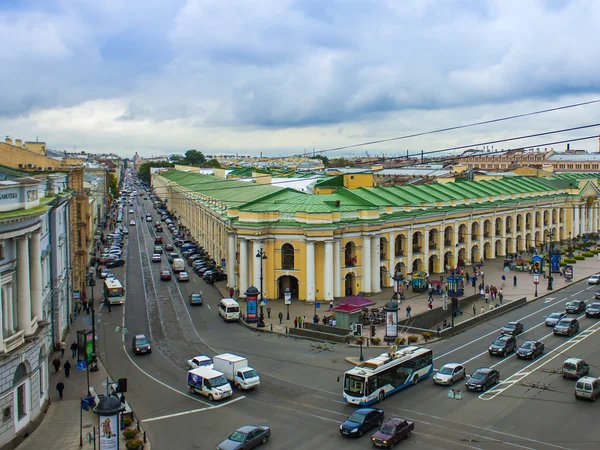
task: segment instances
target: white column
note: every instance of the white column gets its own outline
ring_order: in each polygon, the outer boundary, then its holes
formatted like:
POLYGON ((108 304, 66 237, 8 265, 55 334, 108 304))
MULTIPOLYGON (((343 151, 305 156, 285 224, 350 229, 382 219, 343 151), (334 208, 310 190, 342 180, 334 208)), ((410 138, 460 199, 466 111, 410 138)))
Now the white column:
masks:
MULTIPOLYGON (((485 260, 485 218, 482 218, 480 222, 480 249, 479 256, 480 260, 485 260)), ((472 263, 476 264, 481 262, 480 261, 475 261, 472 263)))
POLYGON ((30 265, 31 287, 32 311, 33 317, 37 317, 38 322, 43 320, 43 318, 42 279, 42 265, 41 260, 40 237, 41 235, 39 231, 32 234, 30 245, 30 265))
POLYGON ((17 269, 18 297, 18 324, 19 330, 23 330, 26 336, 31 335, 31 295, 30 286, 28 237, 17 237, 18 248, 17 269))
POLYGON ((240 296, 245 298, 245 292, 249 286, 248 285, 248 250, 247 246, 248 242, 246 239, 241 238, 239 241, 240 254, 239 257, 239 287, 240 296))
POLYGON ((407 263, 406 261, 407 274, 412 272, 413 246, 413 232, 412 227, 409 227, 407 238, 407 263))
POLYGON ((590 207, 587 207, 588 220, 587 231, 589 233, 593 232, 593 206, 588 206, 590 207))
POLYGON ((572 234, 573 238, 577 237, 579 234, 579 207, 575 205, 573 205, 573 229, 572 234))
POLYGON ((424 267, 424 271, 429 275, 431 275, 429 272, 429 259, 430 255, 429 254, 430 249, 429 246, 429 238, 430 228, 427 224, 427 226, 425 226, 424 239, 424 259, 423 263, 424 267))
POLYGON ((362 281, 362 291, 365 293, 371 293, 371 237, 363 234, 362 239, 362 281))
MULTIPOLYGON (((466 260, 471 262, 473 265, 473 261, 471 261, 471 257, 472 237, 471 233, 472 231, 472 220, 473 219, 469 218, 467 226, 466 250, 466 260)), ((467 264, 465 263, 465 265, 469 265, 467 264)))
POLYGON ((593 204, 593 232, 596 233, 598 232, 598 208, 599 206, 597 202, 593 204))
POLYGON ((324 300, 329 301, 333 299, 334 294, 333 290, 334 280, 334 263, 333 252, 334 242, 331 240, 326 240, 325 243, 325 257, 324 290, 324 300))
POLYGON ((4 336, 4 328, 8 329, 7 314, 7 304, 3 301, 2 294, 2 287, 0 283, 0 352, 4 352, 4 342, 3 344, 4 336))
POLYGON ((315 302, 315 258, 314 241, 306 241, 306 301, 311 302, 315 302))
POLYGON ((15 332, 15 322, 14 318, 15 318, 14 310, 13 285, 11 281, 6 285, 7 297, 7 328, 9 333, 15 332))
POLYGON ((341 276, 341 244, 340 239, 334 239, 334 271, 333 275, 334 277, 333 283, 334 297, 341 297, 341 283, 342 285, 341 276))
POLYGON ((228 236, 228 254, 226 263, 227 265, 227 286, 231 288, 235 287, 235 271, 236 255, 235 234, 231 233, 228 236))
MULTIPOLYGON (((250 256, 253 261, 253 282, 255 287, 260 290, 260 274, 261 258, 257 258, 256 255, 263 246, 263 240, 253 240, 253 251, 250 256)), ((264 266, 263 269, 264 271, 264 266)))
MULTIPOLYGON (((389 273, 393 276, 395 273, 395 236, 392 230, 389 234, 389 269, 388 267, 389 273)), ((393 287, 394 283, 390 277, 387 284, 388 287, 393 287)))
POLYGON ((381 292, 381 268, 380 247, 381 237, 378 235, 371 237, 371 293, 377 293, 381 292))

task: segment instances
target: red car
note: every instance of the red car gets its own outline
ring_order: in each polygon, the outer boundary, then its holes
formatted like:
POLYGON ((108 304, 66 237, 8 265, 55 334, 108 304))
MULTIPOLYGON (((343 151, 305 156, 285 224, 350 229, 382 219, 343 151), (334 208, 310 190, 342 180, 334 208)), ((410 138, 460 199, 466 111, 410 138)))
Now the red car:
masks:
POLYGON ((385 420, 378 431, 372 435, 371 440, 372 444, 377 447, 383 447, 392 448, 399 442, 410 435, 410 434, 414 429, 414 422, 396 416, 392 416, 385 420))
POLYGON ((167 281, 172 279, 171 271, 165 270, 161 272, 161 280, 167 281))

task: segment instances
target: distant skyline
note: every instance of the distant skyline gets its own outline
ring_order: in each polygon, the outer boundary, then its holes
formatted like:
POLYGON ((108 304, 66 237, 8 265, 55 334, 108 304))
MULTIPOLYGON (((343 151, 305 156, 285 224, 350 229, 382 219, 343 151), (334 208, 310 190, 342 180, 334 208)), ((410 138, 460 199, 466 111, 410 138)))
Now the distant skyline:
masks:
MULTIPOLYGON (((104 0, 76 2, 61 0, 0 2, 0 61, 3 73, 0 89, 0 134, 26 140, 40 139, 56 150, 118 153, 125 157, 182 153, 193 147, 207 154, 240 154, 284 156, 432 130, 600 98, 600 30, 600 2, 591 0, 399 0, 230 0, 104 0)), ((600 104, 531 117, 327 154, 330 158, 355 154, 390 155, 432 150, 595 123, 600 115, 600 104)), ((599 127, 494 146, 502 149, 599 134, 599 127)), ((570 147, 598 152, 598 139, 574 144, 570 147)))

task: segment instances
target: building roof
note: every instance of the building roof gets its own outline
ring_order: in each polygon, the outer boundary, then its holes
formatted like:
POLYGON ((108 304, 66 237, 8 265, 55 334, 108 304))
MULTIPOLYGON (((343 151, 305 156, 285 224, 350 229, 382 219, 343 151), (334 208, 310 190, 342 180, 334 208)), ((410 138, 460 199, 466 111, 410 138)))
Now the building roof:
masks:
POLYGON ((558 154, 554 154, 545 160, 552 161, 580 162, 600 161, 600 153, 573 154, 571 153, 562 153, 558 154))

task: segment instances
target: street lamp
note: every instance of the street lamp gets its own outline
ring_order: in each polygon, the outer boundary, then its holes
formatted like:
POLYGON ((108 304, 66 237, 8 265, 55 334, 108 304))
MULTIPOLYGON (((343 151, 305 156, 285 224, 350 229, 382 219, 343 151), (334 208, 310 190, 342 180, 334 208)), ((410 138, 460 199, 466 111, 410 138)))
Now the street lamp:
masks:
POLYGON ((534 297, 537 297, 538 295, 538 291, 539 277, 538 275, 534 275, 533 280, 533 282, 535 286, 535 290, 534 297))
POLYGON ((402 297, 401 296, 400 284, 404 281, 404 277, 401 271, 397 271, 392 278, 395 282, 393 299, 397 300, 402 297))
POLYGON ((263 260, 268 259, 263 249, 261 248, 256 255, 257 258, 260 258, 260 301, 261 299, 260 308, 260 314, 258 323, 256 327, 265 327, 264 318, 263 307, 264 303, 263 296, 263 260))

